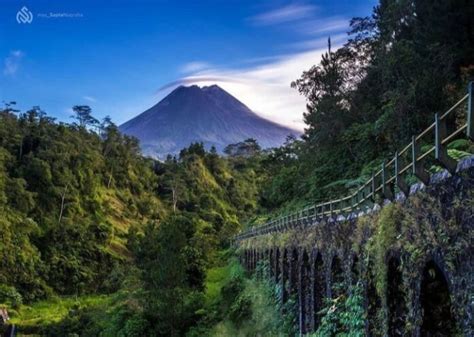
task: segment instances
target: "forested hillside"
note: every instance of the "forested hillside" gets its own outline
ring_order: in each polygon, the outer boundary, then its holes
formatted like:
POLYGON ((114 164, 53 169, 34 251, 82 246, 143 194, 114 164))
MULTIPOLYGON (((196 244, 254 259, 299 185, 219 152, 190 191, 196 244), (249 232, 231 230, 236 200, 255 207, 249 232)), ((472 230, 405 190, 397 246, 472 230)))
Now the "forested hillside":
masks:
MULTIPOLYGON (((84 106, 74 106, 76 122, 69 124, 57 123, 38 107, 24 113, 14 110, 14 103, 8 103, 0 112, 0 220, 1 230, 0 301, 12 309, 13 315, 22 305, 63 296, 93 295, 115 293, 131 278, 138 281, 126 290, 141 293, 136 299, 142 311, 171 315, 168 319, 160 319, 164 326, 152 327, 165 335, 178 327, 173 324, 189 314, 188 323, 178 325, 181 332, 198 319, 193 313, 201 307, 206 271, 217 262, 218 253, 240 229, 239 219, 253 212, 257 206, 256 197, 258 190, 258 162, 252 163, 243 158, 223 159, 213 150, 206 152, 201 144, 194 144, 182 151, 179 157, 160 162, 142 157, 136 140, 121 134, 108 117, 101 124, 93 117, 89 108, 84 106), (178 312, 170 311, 170 307, 178 309, 175 303, 189 303, 178 312)), ((26 331, 55 333, 50 325, 32 320, 32 326, 24 327, 26 331)))
POLYGON ((140 156, 137 141, 119 134, 116 127, 108 120, 98 126, 84 107, 76 107, 77 122, 70 125, 56 123, 37 107, 27 112, 16 115, 12 105, 8 105, 0 112, 0 206, 2 210, 1 225, 2 243, 1 247, 2 263, 0 270, 1 283, 15 288, 26 301, 41 299, 53 294, 77 294, 100 291, 108 292, 116 290, 118 285, 108 277, 129 255, 125 247, 125 235, 129 228, 136 226, 143 221, 154 221, 165 215, 165 209, 152 193, 157 179, 153 170, 153 163, 140 156), (87 130, 91 126, 97 127, 98 132, 87 130))

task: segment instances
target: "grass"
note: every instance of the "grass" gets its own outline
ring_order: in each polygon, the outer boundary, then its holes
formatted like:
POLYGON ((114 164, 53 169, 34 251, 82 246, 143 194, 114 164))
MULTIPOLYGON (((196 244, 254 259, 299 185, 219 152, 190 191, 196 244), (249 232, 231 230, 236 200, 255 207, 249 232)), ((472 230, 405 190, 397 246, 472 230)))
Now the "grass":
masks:
POLYGON ((207 305, 215 302, 219 298, 220 292, 223 286, 230 277, 230 267, 231 266, 227 265, 222 267, 215 267, 210 269, 207 274, 205 283, 206 287, 205 296, 207 305))
POLYGON ((222 255, 217 258, 221 262, 216 264, 213 268, 210 268, 207 272, 205 284, 205 294, 206 304, 209 305, 215 304, 219 300, 222 287, 234 276, 238 274, 242 274, 243 270, 239 263, 234 259, 228 260, 229 251, 225 251, 220 253, 222 255))
POLYGON ((91 296, 73 297, 58 297, 43 301, 36 302, 30 305, 21 305, 18 311, 10 311, 11 323, 17 325, 20 331, 24 330, 31 331, 35 330, 35 327, 40 327, 59 322, 66 317, 71 309, 79 307, 107 307, 110 303, 113 297, 104 295, 89 295, 91 296))

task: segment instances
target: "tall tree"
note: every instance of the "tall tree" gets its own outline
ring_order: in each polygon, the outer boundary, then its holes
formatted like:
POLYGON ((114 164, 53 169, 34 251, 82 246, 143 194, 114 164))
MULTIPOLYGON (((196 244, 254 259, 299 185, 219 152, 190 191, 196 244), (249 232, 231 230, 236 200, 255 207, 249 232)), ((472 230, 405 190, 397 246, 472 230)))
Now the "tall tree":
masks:
POLYGON ((70 117, 74 118, 78 121, 78 125, 82 128, 91 127, 95 127, 99 125, 99 121, 94 117, 92 115, 92 110, 89 106, 85 105, 77 105, 72 108, 74 113, 74 115, 70 117))

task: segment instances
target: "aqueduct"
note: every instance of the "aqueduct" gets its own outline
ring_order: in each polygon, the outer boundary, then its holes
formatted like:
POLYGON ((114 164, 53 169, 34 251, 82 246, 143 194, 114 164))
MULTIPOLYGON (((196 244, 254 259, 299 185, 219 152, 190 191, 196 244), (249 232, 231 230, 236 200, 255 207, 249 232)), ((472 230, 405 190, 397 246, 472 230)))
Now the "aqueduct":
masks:
POLYGON ((262 271, 281 289, 281 301, 285 303, 291 299, 296 303, 295 310, 300 333, 305 334, 316 330, 321 322, 320 312, 326 299, 347 295, 356 283, 363 289, 367 336, 474 336, 474 260, 473 255, 474 225, 474 155, 455 162, 448 154, 448 142, 461 136, 465 130, 469 139, 474 139, 473 95, 471 83, 468 94, 446 113, 435 118, 435 122, 392 159, 363 186, 348 197, 309 207, 288 216, 272 220, 264 225, 248 230, 235 238, 234 245, 242 263, 249 272, 262 271), (467 116, 452 128, 446 122, 450 114, 462 106, 466 106, 467 116), (430 132, 434 132, 435 144, 427 153, 420 152, 420 142, 430 132), (424 169, 428 162, 445 168, 431 175, 424 169), (409 186, 405 180, 410 172, 420 181, 409 186), (387 168, 393 165, 392 176, 387 168), (410 162, 405 168, 403 162, 410 162))

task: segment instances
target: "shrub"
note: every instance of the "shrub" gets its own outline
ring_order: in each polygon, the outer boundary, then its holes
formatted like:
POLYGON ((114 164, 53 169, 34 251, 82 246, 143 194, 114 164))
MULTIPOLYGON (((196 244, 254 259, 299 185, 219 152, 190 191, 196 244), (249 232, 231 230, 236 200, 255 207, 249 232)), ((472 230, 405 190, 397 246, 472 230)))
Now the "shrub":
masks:
POLYGON ((120 332, 119 336, 128 337, 139 337, 146 336, 146 333, 149 328, 149 324, 147 320, 140 314, 134 314, 131 318, 126 321, 125 325, 121 331, 120 332))
POLYGON ((241 294, 244 288, 244 284, 243 280, 241 276, 235 276, 230 279, 221 289, 222 301, 225 310, 231 306, 241 294))
POLYGON ((23 303, 23 299, 20 293, 13 287, 2 284, 0 284, 0 302, 3 303, 11 305, 13 308, 18 309, 21 304, 23 303))
POLYGON ((334 299, 328 300, 325 308, 320 312, 322 315, 321 323, 318 329, 311 337, 327 337, 331 336, 344 337, 361 337, 365 336, 365 320, 364 299, 362 295, 362 286, 358 284, 352 288, 349 296, 342 295, 334 299))
POLYGON ((229 313, 229 317, 232 322, 237 326, 238 326, 243 322, 249 319, 252 315, 252 301, 250 297, 246 295, 240 295, 230 308, 229 313))

